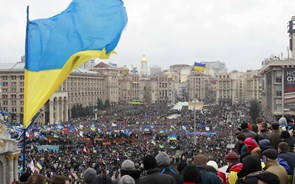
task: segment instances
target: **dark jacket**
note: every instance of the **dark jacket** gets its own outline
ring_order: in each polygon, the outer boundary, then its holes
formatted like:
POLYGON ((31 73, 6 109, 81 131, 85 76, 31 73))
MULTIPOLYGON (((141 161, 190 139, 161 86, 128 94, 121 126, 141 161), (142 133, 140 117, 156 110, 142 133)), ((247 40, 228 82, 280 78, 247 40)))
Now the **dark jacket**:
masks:
POLYGON ((236 184, 258 184, 258 182, 262 183, 263 182, 267 184, 276 184, 280 183, 279 177, 276 175, 272 173, 268 172, 259 172, 261 171, 257 172, 251 173, 244 177, 237 180, 236 184))
POLYGON ((267 137, 270 141, 272 146, 277 150, 278 149, 278 145, 281 141, 280 131, 278 130, 274 130, 268 134, 267 137))
POLYGON ((291 169, 291 172, 287 173, 289 174, 293 174, 295 165, 295 153, 287 151, 282 151, 284 152, 279 153, 278 158, 280 158, 286 161, 291 169))
MULTIPOLYGON (((134 169, 136 170, 121 170, 121 177, 125 175, 128 175, 132 177, 135 181, 135 183, 138 183, 139 181, 140 175, 140 173, 141 175, 140 170, 138 170, 134 169)), ((113 184, 117 184, 119 180, 118 178, 117 180, 113 180, 113 184)))
POLYGON ((160 167, 159 170, 160 168, 160 173, 162 174, 166 174, 172 176, 175 180, 176 182, 180 184, 181 183, 180 179, 180 175, 179 175, 178 171, 177 171, 170 167, 160 167))
POLYGON ((199 171, 200 171, 201 175, 202 184, 223 184, 223 183, 219 177, 215 174, 211 172, 207 171, 205 167, 198 165, 196 166, 199 171))
POLYGON ((144 177, 139 180, 138 184, 176 184, 176 182, 174 178, 172 176, 164 174, 161 174, 159 169, 157 168, 153 168, 155 169, 152 169, 147 172, 147 176, 144 177))
POLYGON ((244 129, 240 132, 245 135, 246 138, 251 137, 257 142, 259 141, 258 137, 256 133, 252 131, 247 129, 244 129))

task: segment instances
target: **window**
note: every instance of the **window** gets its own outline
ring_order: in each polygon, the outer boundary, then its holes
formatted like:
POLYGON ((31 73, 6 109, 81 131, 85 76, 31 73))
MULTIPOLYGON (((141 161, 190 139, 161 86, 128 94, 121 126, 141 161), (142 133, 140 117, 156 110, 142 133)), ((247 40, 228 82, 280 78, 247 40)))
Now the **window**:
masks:
POLYGON ((280 97, 281 95, 282 97, 282 86, 280 85, 275 85, 275 92, 276 96, 280 97))
POLYGON ((282 83, 282 71, 280 70, 276 71, 275 72, 275 83, 282 83))

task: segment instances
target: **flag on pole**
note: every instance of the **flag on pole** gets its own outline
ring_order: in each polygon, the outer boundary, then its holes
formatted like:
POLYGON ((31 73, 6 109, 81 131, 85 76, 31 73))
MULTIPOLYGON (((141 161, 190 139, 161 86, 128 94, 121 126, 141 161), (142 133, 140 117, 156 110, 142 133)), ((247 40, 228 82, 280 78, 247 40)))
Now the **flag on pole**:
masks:
POLYGON ((127 15, 122 0, 73 0, 69 7, 61 13, 50 18, 29 21, 29 9, 27 9, 26 49, 25 68, 24 117, 24 128, 27 128, 30 122, 39 109, 43 106, 50 97, 59 87, 74 69, 90 59, 96 57, 103 59, 107 59, 113 51, 117 45, 123 30, 127 22, 127 15))
POLYGON ((198 63, 199 62, 194 62, 194 69, 195 71, 204 72, 205 70, 205 68, 206 64, 198 63))

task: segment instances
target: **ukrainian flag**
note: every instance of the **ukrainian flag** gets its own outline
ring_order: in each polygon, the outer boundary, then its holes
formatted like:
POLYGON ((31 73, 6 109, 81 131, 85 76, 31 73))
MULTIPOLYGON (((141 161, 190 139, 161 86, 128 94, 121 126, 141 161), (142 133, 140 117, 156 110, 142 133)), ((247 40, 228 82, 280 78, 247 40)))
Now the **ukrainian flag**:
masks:
POLYGON ((204 72, 205 69, 205 65, 207 64, 197 63, 199 62, 194 62, 194 69, 195 71, 204 72))
POLYGON ((122 32, 127 22, 127 15, 122 0, 73 0, 69 7, 61 13, 48 19, 42 19, 30 21, 28 8, 27 11, 26 48, 25 74, 24 115, 24 128, 27 128, 33 117, 59 87, 73 70, 75 68, 87 61, 91 58, 98 57, 102 59, 107 59, 113 51, 119 40, 122 32))

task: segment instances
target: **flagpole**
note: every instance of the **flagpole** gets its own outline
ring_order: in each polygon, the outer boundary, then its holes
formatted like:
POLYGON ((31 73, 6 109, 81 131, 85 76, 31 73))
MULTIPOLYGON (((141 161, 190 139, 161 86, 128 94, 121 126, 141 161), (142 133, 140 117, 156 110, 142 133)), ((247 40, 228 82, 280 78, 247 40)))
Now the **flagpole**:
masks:
POLYGON ((29 127, 34 123, 37 117, 38 117, 42 110, 39 110, 35 116, 33 118, 31 122, 27 127, 22 130, 24 130, 23 133, 23 154, 22 152, 23 158, 23 168, 25 173, 26 167, 26 132, 29 127))

